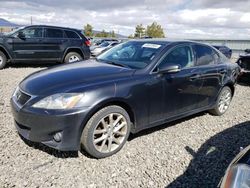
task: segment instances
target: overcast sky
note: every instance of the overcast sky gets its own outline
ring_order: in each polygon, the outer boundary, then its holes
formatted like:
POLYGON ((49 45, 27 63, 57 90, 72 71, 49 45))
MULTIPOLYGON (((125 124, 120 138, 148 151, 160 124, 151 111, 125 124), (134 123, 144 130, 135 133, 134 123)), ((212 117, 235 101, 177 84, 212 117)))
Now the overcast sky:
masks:
POLYGON ((65 26, 69 27, 82 28, 86 23, 90 23, 96 30, 114 30, 120 34, 127 35, 134 33, 135 25, 140 24, 146 25, 155 21, 162 25, 166 36, 172 38, 181 38, 190 39, 195 38, 246 39, 250 39, 250 0, 238 0, 236 1, 230 0, 154 0, 0 0, 0 17, 19 24, 29 24, 31 15, 33 18, 33 24, 41 24, 65 26))

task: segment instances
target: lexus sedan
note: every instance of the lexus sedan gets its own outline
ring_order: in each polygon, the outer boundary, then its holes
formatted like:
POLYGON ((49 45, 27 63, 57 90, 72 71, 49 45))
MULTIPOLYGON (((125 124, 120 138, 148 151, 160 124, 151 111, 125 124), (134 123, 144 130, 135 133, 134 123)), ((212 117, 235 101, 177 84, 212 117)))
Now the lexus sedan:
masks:
POLYGON ((156 126, 200 112, 209 110, 213 115, 222 115, 227 111, 234 93, 236 80, 240 70, 236 63, 231 63, 221 52, 210 46, 204 44, 188 41, 171 41, 148 39, 133 40, 120 44, 101 54, 94 60, 89 60, 84 63, 76 63, 59 66, 34 73, 24 79, 16 89, 11 99, 11 104, 17 130, 21 136, 31 141, 38 142, 59 150, 66 151, 79 150, 83 149, 95 158, 103 158, 113 155, 123 147, 130 133, 135 133, 144 129, 156 126))

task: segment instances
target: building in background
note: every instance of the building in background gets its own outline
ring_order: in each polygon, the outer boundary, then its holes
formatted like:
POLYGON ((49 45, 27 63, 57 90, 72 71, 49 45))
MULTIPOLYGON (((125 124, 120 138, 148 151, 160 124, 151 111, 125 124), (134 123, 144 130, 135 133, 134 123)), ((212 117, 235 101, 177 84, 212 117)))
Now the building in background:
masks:
POLYGON ((4 19, 0 18, 0 33, 2 33, 9 32, 18 27, 20 27, 20 25, 10 22, 4 19))
POLYGON ((241 40, 233 39, 209 39, 201 40, 203 39, 198 40, 194 39, 193 41, 197 41, 208 44, 216 46, 226 46, 231 49, 233 53, 232 56, 233 57, 237 58, 240 54, 244 54, 246 49, 250 49, 250 39, 241 40))

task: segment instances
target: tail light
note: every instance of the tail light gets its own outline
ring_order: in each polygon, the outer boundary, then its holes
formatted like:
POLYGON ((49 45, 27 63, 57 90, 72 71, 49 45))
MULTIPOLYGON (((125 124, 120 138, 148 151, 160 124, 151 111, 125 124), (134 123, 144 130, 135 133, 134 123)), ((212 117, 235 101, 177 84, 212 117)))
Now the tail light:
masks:
POLYGON ((90 40, 86 40, 85 43, 85 45, 89 47, 91 45, 91 41, 90 40))

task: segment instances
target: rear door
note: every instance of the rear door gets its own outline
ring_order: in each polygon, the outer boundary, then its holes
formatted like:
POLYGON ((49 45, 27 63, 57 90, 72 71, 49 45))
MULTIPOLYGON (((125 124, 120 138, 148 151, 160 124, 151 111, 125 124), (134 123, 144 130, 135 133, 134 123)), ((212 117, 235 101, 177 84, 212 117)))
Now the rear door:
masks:
POLYGON ((45 37, 44 44, 46 47, 46 58, 51 60, 60 61, 63 56, 65 50, 67 46, 68 40, 65 35, 63 30, 58 28, 45 28, 45 37))
POLYGON ((196 61, 195 65, 201 72, 201 78, 203 82, 202 86, 199 90, 199 98, 200 98, 199 102, 198 107, 204 107, 208 106, 213 103, 219 91, 220 87, 220 80, 221 75, 225 75, 227 70, 225 66, 223 69, 223 64, 220 71, 219 59, 220 59, 218 54, 215 50, 208 46, 204 45, 197 44, 193 46, 196 57, 196 61))
MULTIPOLYGON (((155 79, 160 80, 162 85, 161 86, 161 90, 163 93, 163 98, 159 97, 153 100, 152 105, 150 99, 150 114, 158 114, 161 106, 162 105, 163 118, 165 119, 185 113, 193 110, 197 108, 197 103, 199 99, 199 95, 198 90, 202 86, 202 82, 200 78, 200 70, 194 66, 194 56, 190 45, 180 45, 169 51, 166 54, 160 62, 158 67, 159 69, 166 64, 179 64, 181 67, 181 71, 177 73, 158 74, 156 73, 155 79), (160 101, 157 104, 156 101, 160 101)), ((160 117, 151 115, 150 123, 154 123, 160 117)), ((156 89, 152 89, 152 94, 157 93, 156 89)))
POLYGON ((43 58, 44 46, 42 45, 44 38, 43 39, 44 33, 44 31, 42 27, 30 27, 22 30, 20 31, 24 34, 24 38, 19 38, 16 33, 16 35, 13 39, 13 49, 15 60, 36 60, 42 58, 43 58))

